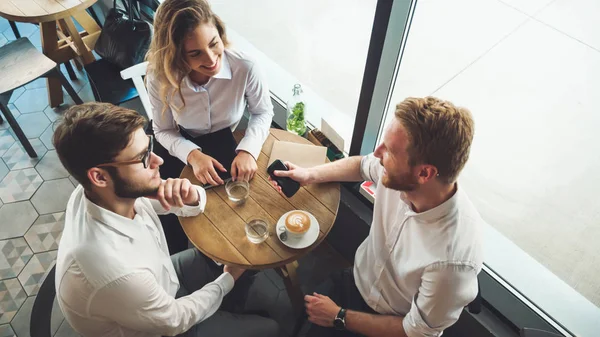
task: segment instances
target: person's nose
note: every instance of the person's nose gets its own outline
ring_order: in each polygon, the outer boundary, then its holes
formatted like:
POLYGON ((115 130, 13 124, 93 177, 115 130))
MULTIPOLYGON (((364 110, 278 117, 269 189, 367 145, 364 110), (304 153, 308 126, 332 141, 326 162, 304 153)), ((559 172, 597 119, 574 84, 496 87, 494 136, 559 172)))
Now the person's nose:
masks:
POLYGON ((374 155, 376 158, 383 159, 383 147, 384 146, 380 145, 375 149, 374 154, 374 155))
POLYGON ((204 63, 205 61, 205 66, 210 67, 214 65, 217 59, 217 54, 215 53, 211 50, 210 50, 205 53, 206 56, 205 57, 204 63))
POLYGON ((150 164, 150 168, 155 168, 163 164, 164 162, 164 161, 161 157, 157 155, 153 152, 151 152, 150 164))

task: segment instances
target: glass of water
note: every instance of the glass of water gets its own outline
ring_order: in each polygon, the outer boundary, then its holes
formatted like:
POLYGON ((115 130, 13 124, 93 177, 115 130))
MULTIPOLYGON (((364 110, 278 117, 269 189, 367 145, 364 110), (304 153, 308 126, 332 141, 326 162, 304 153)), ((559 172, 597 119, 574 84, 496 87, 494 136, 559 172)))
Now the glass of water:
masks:
POLYGON ((229 200, 235 203, 242 203, 246 200, 249 195, 249 184, 247 181, 237 180, 235 181, 231 180, 226 183, 225 187, 229 200))
POLYGON ((261 219, 253 219, 245 225, 245 229, 246 235, 249 241, 255 244, 263 243, 269 236, 268 226, 267 222, 261 219))

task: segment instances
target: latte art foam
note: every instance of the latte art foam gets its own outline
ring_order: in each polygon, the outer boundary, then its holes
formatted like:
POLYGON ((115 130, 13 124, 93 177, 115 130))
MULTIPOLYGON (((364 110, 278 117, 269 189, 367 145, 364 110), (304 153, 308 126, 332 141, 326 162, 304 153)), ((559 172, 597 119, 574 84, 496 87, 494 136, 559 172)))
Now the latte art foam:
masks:
POLYGON ((288 230, 297 233, 302 233, 307 231, 310 227, 310 218, 303 212, 295 211, 291 213, 286 217, 286 226, 288 230))

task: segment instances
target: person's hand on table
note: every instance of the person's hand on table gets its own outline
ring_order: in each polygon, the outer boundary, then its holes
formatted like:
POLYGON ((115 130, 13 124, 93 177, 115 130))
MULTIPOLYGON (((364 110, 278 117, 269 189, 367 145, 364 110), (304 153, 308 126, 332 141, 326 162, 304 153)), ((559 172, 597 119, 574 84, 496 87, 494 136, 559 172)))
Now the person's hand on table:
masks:
POLYGON ((314 292, 313 295, 307 295, 304 297, 305 301, 306 312, 308 316, 308 320, 313 323, 323 327, 333 327, 333 323, 341 308, 328 297, 314 292))
POLYGON ((240 268, 232 266, 226 265, 225 264, 223 271, 228 273, 231 274, 235 281, 237 281, 245 271, 245 269, 240 268))
MULTIPOLYGON (((273 171, 273 175, 280 177, 288 177, 300 183, 300 186, 304 186, 312 183, 312 178, 311 178, 309 169, 300 167, 287 161, 283 163, 288 167, 288 171, 278 170, 273 171)), ((275 188, 281 193, 283 192, 281 188, 269 175, 268 179, 275 188)))
POLYGON ((227 171, 221 163, 212 157, 208 155, 203 153, 199 150, 194 150, 189 153, 187 160, 193 170, 194 176, 203 184, 209 184, 214 186, 223 184, 224 182, 219 176, 217 170, 223 172, 227 171))
POLYGON ((239 180, 246 181, 250 181, 254 176, 257 170, 257 165, 256 161, 253 156, 249 153, 245 151, 241 150, 236 156, 232 164, 231 171, 232 178, 234 181, 239 180))
POLYGON ((156 193, 157 194, 145 196, 151 199, 155 199, 159 201, 162 206, 165 210, 169 210, 173 207, 193 206, 197 206, 199 201, 199 196, 197 191, 188 179, 170 178, 166 180, 163 180, 156 193))

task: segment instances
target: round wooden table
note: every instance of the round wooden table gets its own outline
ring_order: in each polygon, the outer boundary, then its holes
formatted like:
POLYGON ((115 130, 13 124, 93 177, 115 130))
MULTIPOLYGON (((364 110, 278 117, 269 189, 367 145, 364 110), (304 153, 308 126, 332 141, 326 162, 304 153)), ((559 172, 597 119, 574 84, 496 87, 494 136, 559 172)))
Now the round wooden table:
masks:
MULTIPOLYGON (((82 64, 87 64, 95 61, 92 51, 102 30, 85 10, 98 0, 0 0, 0 15, 10 21, 33 23, 39 24, 42 43, 43 53, 57 63, 64 63, 74 59, 79 58, 82 64), (84 31, 78 32, 74 24, 73 19, 78 22, 84 31)), ((63 103, 63 97, 61 85, 59 79, 48 78, 48 88, 49 100, 51 107, 55 107, 63 103)), ((82 66, 77 63, 78 69, 82 66)))
MULTIPOLYGON (((296 310, 302 310, 303 301, 296 275, 297 260, 319 245, 331 230, 336 217, 340 199, 340 183, 330 183, 305 186, 289 199, 282 195, 270 184, 266 170, 273 143, 277 140, 308 144, 313 144, 306 139, 283 130, 271 129, 270 134, 263 147, 257 162, 258 170, 250 185, 250 195, 244 204, 236 204, 230 201, 223 186, 207 190, 207 202, 204 213, 195 217, 180 217, 179 220, 190 241, 202 252, 209 257, 224 264, 233 265, 248 269, 256 269, 275 268, 283 278, 289 295, 296 310), (276 234, 276 223, 283 214, 294 209, 307 211, 314 215, 320 226, 319 236, 315 243, 304 249, 292 249, 282 244, 276 234), (253 244, 247 240, 245 232, 245 223, 256 218, 265 219, 269 225, 269 238, 261 244, 253 244)), ((182 172, 180 177, 189 179, 193 184, 200 184, 194 176, 191 168, 187 165, 182 172)), ((241 139, 242 135, 236 131, 235 135, 237 140, 241 139)))

